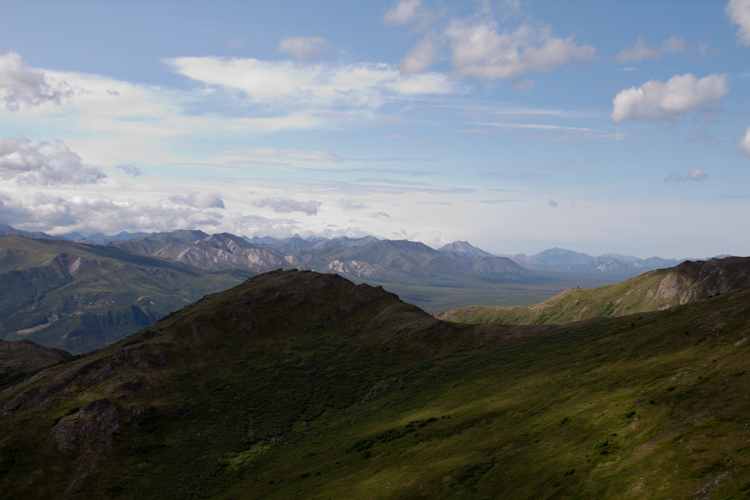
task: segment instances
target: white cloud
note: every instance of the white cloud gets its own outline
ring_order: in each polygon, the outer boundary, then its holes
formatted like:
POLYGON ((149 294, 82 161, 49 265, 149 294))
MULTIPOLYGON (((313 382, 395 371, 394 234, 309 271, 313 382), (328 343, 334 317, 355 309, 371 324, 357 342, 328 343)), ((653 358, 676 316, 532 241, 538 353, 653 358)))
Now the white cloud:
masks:
POLYGON ((383 18, 384 22, 394 25, 399 25, 408 24, 417 21, 419 18, 419 14, 420 0, 400 0, 393 8, 386 12, 383 18))
POLYGON ((358 210, 366 208, 367 207, 363 204, 355 203, 349 200, 341 200, 341 204, 343 209, 346 210, 358 210))
POLYGON ((732 23, 739 25, 738 33, 736 35, 740 43, 744 45, 750 45, 750 0, 729 0, 725 10, 732 23))
POLYGON ((706 179, 707 175, 703 171, 699 169, 695 169, 688 174, 684 176, 680 174, 676 173, 672 173, 664 179, 665 182, 672 181, 683 181, 687 180, 700 181, 706 179))
POLYGON ((96 183, 107 177, 100 168, 84 166, 81 157, 67 147, 63 141, 57 140, 52 143, 42 141, 35 144, 25 137, 14 138, 0 139, 0 178, 5 180, 16 178, 19 184, 30 185, 40 185, 87 184, 96 183))
POLYGON ((29 230, 41 230, 54 233, 77 231, 86 234, 92 232, 101 232, 112 234, 123 230, 138 231, 151 231, 172 230, 176 228, 194 228, 212 226, 218 226, 221 222, 222 216, 214 211, 197 209, 184 205, 177 206, 161 203, 154 205, 133 200, 117 201, 103 197, 74 196, 68 199, 56 195, 34 192, 22 198, 14 198, 0 191, 0 219, 13 226, 29 230))
POLYGON ((621 62, 637 62, 646 59, 659 59, 663 54, 682 52, 687 51, 687 44, 682 38, 674 37, 665 40, 659 48, 650 48, 639 36, 638 40, 633 48, 624 49, 617 55, 615 59, 621 62))
POLYGON ((187 197, 176 195, 169 198, 169 201, 179 205, 186 205, 195 208, 226 208, 223 201, 218 193, 200 192, 191 192, 187 197))
POLYGON ((747 127, 746 134, 742 137, 740 137, 737 144, 740 149, 741 147, 740 155, 745 156, 750 156, 750 127, 747 127))
POLYGON ((42 71, 26 67, 22 64, 21 55, 9 50, 5 55, 0 55, 0 99, 8 110, 17 111, 23 106, 32 107, 48 102, 58 104, 70 93, 63 81, 54 86, 50 84, 42 71))
POLYGON ((278 198, 267 198, 255 203, 256 206, 264 208, 271 208, 274 212, 281 213, 303 212, 309 215, 317 215, 318 209, 322 203, 311 200, 307 202, 301 202, 290 199, 276 197, 278 198))
POLYGON ((572 36, 565 39, 553 37, 549 27, 537 27, 527 24, 522 25, 514 31, 499 32, 497 23, 491 19, 472 23, 468 21, 453 19, 445 32, 451 43, 453 69, 461 76, 471 76, 482 79, 514 79, 525 73, 536 71, 548 71, 572 62, 588 62, 594 57, 595 49, 588 45, 577 45, 572 36))
POLYGON ((185 57, 167 61, 178 73, 206 84, 244 93, 250 98, 253 104, 264 106, 269 109, 279 108, 299 113, 323 111, 327 112, 360 110, 371 111, 394 99, 457 92, 457 85, 446 76, 438 73, 427 73, 416 75, 403 75, 395 66, 382 63, 358 63, 343 65, 318 64, 301 66, 291 61, 264 61, 256 59, 225 59, 213 57, 185 57))
POLYGON ((316 36, 307 38, 297 37, 286 37, 278 44, 277 51, 280 53, 286 53, 295 57, 300 61, 304 61, 316 58, 323 52, 328 49, 328 41, 321 37, 316 36))
POLYGON ((638 88, 633 87, 620 91, 613 101, 613 110, 610 117, 613 122, 642 119, 652 120, 661 119, 681 119, 686 112, 703 109, 712 101, 718 100, 730 91, 726 83, 726 75, 715 74, 699 79, 689 73, 684 75, 678 75, 673 77, 665 83, 654 80, 648 81, 638 88))
POLYGON ((121 170, 126 174, 132 176, 133 178, 138 177, 144 175, 144 174, 137 166, 133 164, 129 164, 125 165, 118 164, 114 167, 121 170))
POLYGON ((419 41, 398 64, 402 72, 407 75, 421 72, 428 68, 439 55, 439 47, 435 39, 431 37, 426 37, 419 41))

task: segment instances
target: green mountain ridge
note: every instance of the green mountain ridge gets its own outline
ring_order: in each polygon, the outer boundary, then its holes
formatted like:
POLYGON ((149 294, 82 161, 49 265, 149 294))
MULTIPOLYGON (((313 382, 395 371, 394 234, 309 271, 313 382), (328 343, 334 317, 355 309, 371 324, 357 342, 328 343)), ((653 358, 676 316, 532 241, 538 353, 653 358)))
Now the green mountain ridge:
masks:
POLYGON ((750 291, 736 291, 661 311, 561 326, 465 325, 438 320, 379 288, 353 284, 342 277, 295 270, 262 274, 230 290, 208 296, 113 345, 43 371, 0 393, 0 488, 7 498, 237 498, 658 498, 746 498, 750 487, 749 414, 750 291))
POLYGON ((248 275, 213 274, 177 262, 129 253, 115 248, 82 245, 62 240, 30 239, 19 236, 0 236, 0 281, 3 285, 3 292, 0 296, 0 338, 7 340, 32 340, 50 347, 59 347, 74 353, 79 353, 108 344, 152 323, 170 312, 176 310, 210 292, 228 288, 243 280, 248 275))
POLYGON ((564 324, 599 317, 615 317, 644 312, 662 310, 718 295, 750 285, 750 258, 728 257, 723 259, 713 259, 706 261, 686 261, 672 268, 651 271, 618 284, 586 289, 575 288, 564 291, 541 303, 529 306, 513 306, 509 307, 476 305, 436 313, 435 317, 443 320, 476 324, 564 324))

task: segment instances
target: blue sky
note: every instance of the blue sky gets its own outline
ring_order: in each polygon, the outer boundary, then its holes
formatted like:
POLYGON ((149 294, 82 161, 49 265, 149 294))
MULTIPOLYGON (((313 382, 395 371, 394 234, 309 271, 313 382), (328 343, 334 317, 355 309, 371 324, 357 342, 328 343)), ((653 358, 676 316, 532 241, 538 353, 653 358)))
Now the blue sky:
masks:
POLYGON ((164 231, 183 228, 248 235, 373 235, 388 239, 407 238, 435 246, 462 239, 493 253, 535 253, 555 245, 596 255, 607 252, 677 258, 750 253, 750 67, 750 0, 633 2, 537 1, 438 2, 409 0, 394 2, 297 1, 263 2, 4 2, 0 26, 0 223, 58 234, 72 232, 164 231))

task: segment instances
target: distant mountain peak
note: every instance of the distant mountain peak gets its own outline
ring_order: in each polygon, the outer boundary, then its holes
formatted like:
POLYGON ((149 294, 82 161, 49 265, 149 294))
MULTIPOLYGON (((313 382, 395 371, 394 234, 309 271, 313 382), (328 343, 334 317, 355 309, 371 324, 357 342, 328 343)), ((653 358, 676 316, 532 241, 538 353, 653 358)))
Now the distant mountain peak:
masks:
POLYGON ((481 249, 470 244, 466 241, 455 241, 445 245, 440 248, 439 251, 444 252, 453 252, 465 254, 469 254, 478 256, 483 257, 489 257, 493 255, 481 249))

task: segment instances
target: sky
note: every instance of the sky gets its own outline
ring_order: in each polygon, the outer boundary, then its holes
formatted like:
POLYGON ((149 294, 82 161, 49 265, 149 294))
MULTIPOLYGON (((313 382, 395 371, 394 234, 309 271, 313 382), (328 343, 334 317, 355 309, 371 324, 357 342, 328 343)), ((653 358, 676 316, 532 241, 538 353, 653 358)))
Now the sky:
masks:
POLYGON ((750 0, 608 1, 291 1, 5 1, 0 18, 0 223, 49 234, 143 232, 193 229, 249 236, 362 236, 419 241, 435 247, 461 239, 492 253, 535 253, 556 246, 596 255, 612 252, 640 257, 697 258, 721 254, 750 255, 750 0))

